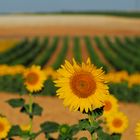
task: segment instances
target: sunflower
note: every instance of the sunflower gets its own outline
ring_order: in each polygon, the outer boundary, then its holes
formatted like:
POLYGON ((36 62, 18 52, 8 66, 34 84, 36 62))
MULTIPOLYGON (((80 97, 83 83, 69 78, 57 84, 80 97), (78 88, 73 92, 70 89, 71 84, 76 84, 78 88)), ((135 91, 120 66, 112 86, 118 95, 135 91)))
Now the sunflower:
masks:
POLYGON ((40 66, 37 66, 33 65, 32 67, 26 70, 25 71, 24 75, 25 79, 25 84, 27 89, 31 92, 36 92, 42 89, 44 81, 46 80, 46 76, 44 72, 44 71, 41 70, 40 66))
POLYGON ((58 75, 58 73, 51 67, 47 67, 43 69, 46 75, 46 79, 52 78, 53 79, 57 79, 58 75))
POLYGON ((92 64, 91 63, 89 59, 88 59, 86 63, 83 63, 80 65, 77 64, 73 58, 73 65, 71 64, 67 61, 65 61, 65 64, 61 66, 61 67, 58 71, 59 75, 57 80, 55 82, 57 87, 59 87, 58 91, 57 89, 57 96, 58 94, 59 98, 64 99, 64 106, 69 106, 70 110, 74 110, 75 111, 80 110, 81 112, 85 111, 86 112, 94 110, 94 109, 102 107, 103 105, 104 100, 108 97, 109 92, 108 91, 108 87, 105 80, 104 79, 104 73, 102 70, 102 68, 98 69, 92 64))
POLYGON ((4 117, 0 117, 0 139, 6 138, 11 127, 11 126, 8 120, 6 120, 8 119, 4 117))
POLYGON ((104 106, 103 111, 104 109, 103 116, 107 117, 113 113, 116 113, 114 112, 118 111, 118 102, 116 98, 112 95, 107 96, 109 97, 104 101, 104 106))
POLYGON ((138 125, 137 126, 135 130, 136 134, 137 140, 140 140, 140 122, 136 124, 138 125))
POLYGON ((107 117, 107 126, 109 130, 110 133, 119 133, 119 134, 124 132, 124 131, 128 126, 128 118, 121 112, 116 112, 116 113, 111 115, 107 117))

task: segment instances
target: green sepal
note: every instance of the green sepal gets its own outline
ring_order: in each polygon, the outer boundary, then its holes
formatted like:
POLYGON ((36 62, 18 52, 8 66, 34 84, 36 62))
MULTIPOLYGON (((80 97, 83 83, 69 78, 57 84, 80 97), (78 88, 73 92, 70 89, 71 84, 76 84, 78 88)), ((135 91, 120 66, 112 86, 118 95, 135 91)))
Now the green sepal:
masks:
POLYGON ((103 115, 103 107, 99 108, 98 108, 94 110, 90 113, 93 118, 96 119, 103 115))
POLYGON ((60 135, 65 135, 69 134, 71 129, 70 126, 66 125, 68 124, 64 124, 60 126, 59 129, 60 135))
POLYGON ((11 99, 6 101, 11 107, 15 108, 24 106, 25 102, 26 101, 22 98, 18 98, 20 99, 11 99))
POLYGON ((59 128, 59 124, 54 122, 48 121, 43 123, 40 125, 42 131, 46 133, 50 133, 57 132, 59 128))

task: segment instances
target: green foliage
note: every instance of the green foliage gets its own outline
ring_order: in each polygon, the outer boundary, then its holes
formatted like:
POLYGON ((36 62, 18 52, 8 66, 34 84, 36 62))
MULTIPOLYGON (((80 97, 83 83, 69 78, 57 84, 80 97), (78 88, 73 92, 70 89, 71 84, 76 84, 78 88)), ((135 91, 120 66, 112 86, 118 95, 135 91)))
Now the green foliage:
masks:
MULTIPOLYGON (((98 15, 113 16, 123 17, 136 18, 140 18, 140 12, 138 11, 133 12, 135 11, 116 11, 112 10, 114 11, 65 11, 57 12, 47 13, 48 16, 48 14, 51 15, 49 14, 54 15, 98 15)), ((36 13, 34 14, 39 14, 39 15, 41 14, 46 15, 46 13, 36 13)))
POLYGON ((22 135, 22 131, 18 125, 13 125, 8 134, 8 138, 15 136, 21 136, 22 135))
MULTIPOLYGON (((94 39, 96 43, 99 48, 103 53, 105 57, 113 67, 117 70, 125 70, 129 72, 130 73, 136 72, 135 71, 134 67, 132 67, 126 62, 118 56, 117 56, 115 52, 112 51, 106 47, 104 45, 101 41, 99 37, 95 36, 97 37, 94 37, 94 39)), ((114 44, 107 41, 108 45, 107 43, 108 46, 113 46, 114 44)))
POLYGON ((18 98, 20 99, 11 99, 6 102, 12 107, 15 108, 24 106, 25 102, 26 101, 22 98, 18 98))
POLYGON ((15 93, 22 94, 20 95, 27 93, 27 92, 23 83, 23 80, 22 75, 18 74, 16 75, 10 75, 0 76, 0 91, 10 92, 15 93))
POLYGON ((56 70, 57 69, 61 66, 61 63, 62 65, 66 56, 67 52, 69 45, 68 47, 69 39, 70 38, 66 37, 63 39, 63 46, 55 61, 52 66, 52 68, 56 70))
POLYGON ((36 116, 41 116, 42 114, 43 108, 40 106, 38 105, 40 104, 34 103, 32 105, 32 112, 31 114, 29 106, 30 105, 26 104, 22 107, 20 111, 23 113, 25 113, 29 115, 29 117, 36 116))
POLYGON ((114 83, 113 85, 113 83, 109 85, 109 89, 110 93, 114 95, 118 100, 128 102, 135 102, 140 103, 140 85, 135 85, 131 87, 128 87, 128 84, 125 82, 121 82, 123 83, 114 83))
POLYGON ((76 61, 77 62, 81 64, 82 62, 81 48, 80 45, 80 38, 78 37, 74 37, 73 41, 74 41, 73 51, 74 57, 76 61))
POLYGON ((47 122, 42 123, 40 126, 42 131, 46 133, 52 133, 57 132, 59 128, 59 124, 54 122, 47 121, 47 122))
POLYGON ((111 51, 115 51, 113 52, 118 56, 129 65, 130 62, 131 64, 131 68, 132 66, 135 70, 135 63, 137 63, 137 58, 136 58, 125 50, 124 48, 123 50, 123 45, 117 37, 116 36, 115 41, 117 42, 113 43, 110 38, 106 36, 105 38, 104 38, 109 47, 113 50, 111 51))
POLYGON ((25 39, 20 42, 16 44, 11 48, 6 51, 7 52, 0 53, 0 64, 10 64, 11 61, 17 59, 17 57, 21 56, 22 54, 23 53, 27 51, 29 51, 30 47, 25 47, 28 46, 29 41, 26 39, 25 39))
POLYGON ((89 55, 92 63, 96 65, 98 68, 103 67, 103 71, 104 69, 107 73, 109 70, 109 68, 102 62, 101 61, 94 48, 94 46, 92 46, 91 40, 87 35, 84 39, 85 43, 86 43, 86 47, 89 55))
POLYGON ((51 42, 50 46, 47 47, 42 54, 41 56, 40 54, 40 56, 36 61, 34 64, 39 65, 42 67, 46 64, 47 64, 47 63, 51 57, 51 56, 54 52, 56 49, 58 45, 59 39, 59 37, 55 36, 57 37, 53 37, 52 44, 51 42))

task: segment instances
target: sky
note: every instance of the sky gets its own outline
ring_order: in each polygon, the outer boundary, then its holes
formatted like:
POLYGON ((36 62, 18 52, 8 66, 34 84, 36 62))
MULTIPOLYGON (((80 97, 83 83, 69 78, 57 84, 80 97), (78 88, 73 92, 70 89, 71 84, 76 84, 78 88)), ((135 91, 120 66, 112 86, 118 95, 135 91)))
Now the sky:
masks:
POLYGON ((46 12, 65 11, 89 11, 109 10, 116 10, 127 11, 136 10, 140 10, 140 0, 0 0, 0 13, 11 12, 46 12))

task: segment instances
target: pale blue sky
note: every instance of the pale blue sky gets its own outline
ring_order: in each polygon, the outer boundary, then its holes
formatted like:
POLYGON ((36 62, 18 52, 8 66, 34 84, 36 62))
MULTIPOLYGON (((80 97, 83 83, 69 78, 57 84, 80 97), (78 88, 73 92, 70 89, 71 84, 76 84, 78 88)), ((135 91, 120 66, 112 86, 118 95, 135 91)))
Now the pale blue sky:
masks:
POLYGON ((57 11, 75 11, 78 10, 76 11, 84 10, 82 11, 89 10, 128 10, 126 11, 133 10, 140 10, 140 0, 0 0, 0 13, 3 12, 38 12, 57 11))

